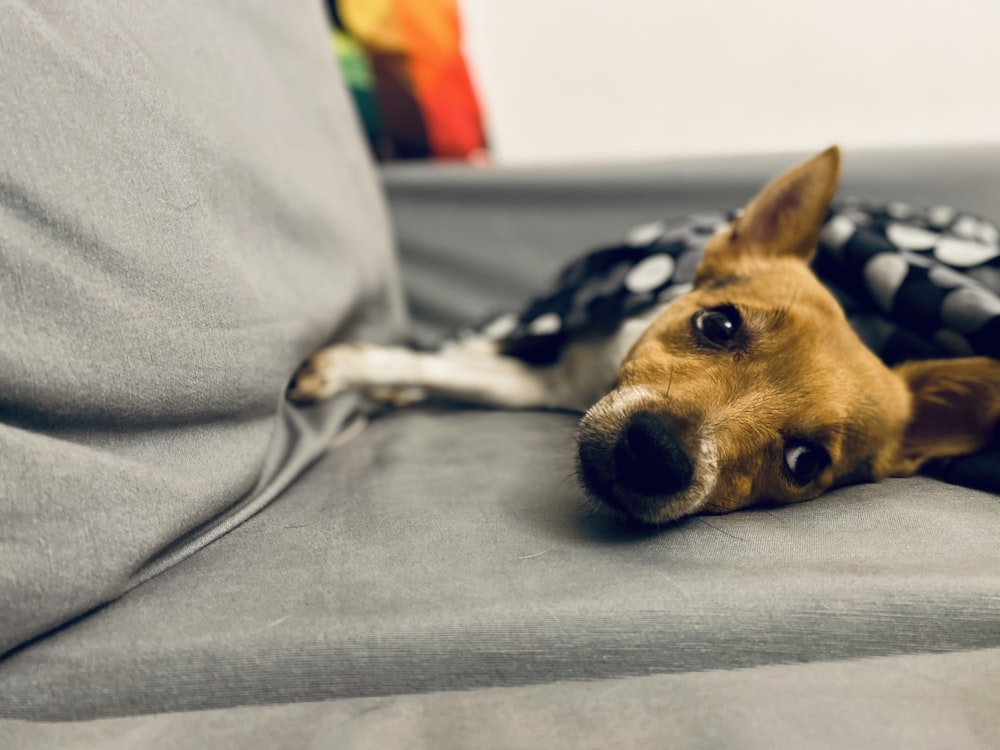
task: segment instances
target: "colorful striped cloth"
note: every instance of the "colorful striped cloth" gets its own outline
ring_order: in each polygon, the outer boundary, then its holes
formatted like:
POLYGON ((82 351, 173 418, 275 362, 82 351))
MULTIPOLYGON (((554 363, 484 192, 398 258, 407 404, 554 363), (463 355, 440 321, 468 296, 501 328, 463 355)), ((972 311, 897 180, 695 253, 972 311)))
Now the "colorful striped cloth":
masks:
POLYGON ((421 158, 465 159, 482 158, 486 145, 481 111, 461 47, 461 30, 457 0, 327 0, 333 24, 334 45, 347 83, 352 91, 375 155, 381 160, 421 158))

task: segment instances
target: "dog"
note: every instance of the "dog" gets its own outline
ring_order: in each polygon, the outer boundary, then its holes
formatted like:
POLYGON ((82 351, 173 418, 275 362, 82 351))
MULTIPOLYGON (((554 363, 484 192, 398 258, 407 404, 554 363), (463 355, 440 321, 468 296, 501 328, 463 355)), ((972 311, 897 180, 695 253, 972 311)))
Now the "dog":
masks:
POLYGON ((433 397, 511 409, 557 409, 583 412, 577 436, 578 475, 587 495, 619 514, 647 524, 661 524, 693 514, 729 512, 754 505, 795 503, 811 499, 836 486, 912 475, 929 461, 974 453, 989 444, 1000 420, 1000 361, 985 356, 909 361, 890 368, 853 331, 840 304, 809 267, 841 173, 839 149, 832 147, 772 180, 739 214, 708 239, 691 285, 624 321, 610 334, 569 343, 554 362, 538 365, 503 351, 504 331, 488 329, 431 353, 365 344, 339 344, 318 351, 296 373, 288 395, 297 402, 317 401, 345 389, 358 389, 381 403, 403 405, 433 397))

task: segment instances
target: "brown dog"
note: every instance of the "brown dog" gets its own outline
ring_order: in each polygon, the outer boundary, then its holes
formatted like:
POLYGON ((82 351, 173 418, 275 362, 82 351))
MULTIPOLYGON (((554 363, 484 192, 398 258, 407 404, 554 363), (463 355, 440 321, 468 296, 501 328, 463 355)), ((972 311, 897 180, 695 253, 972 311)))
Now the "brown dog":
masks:
POLYGON ((431 395, 508 408, 562 408, 586 410, 579 429, 579 477, 590 494, 611 508, 644 522, 658 523, 701 512, 722 513, 760 503, 790 503, 814 498, 832 486, 913 474, 928 460, 976 452, 989 442, 1000 420, 1000 362, 985 357, 911 362, 890 370, 864 345, 851 328, 839 304, 809 269, 824 217, 839 180, 839 151, 832 148, 775 179, 747 206, 740 218, 708 240, 692 291, 644 316, 627 320, 611 338, 571 345, 555 365, 538 368, 499 353, 497 342, 486 333, 433 354, 364 345, 338 345, 320 351, 298 372, 290 393, 295 400, 319 400, 345 388, 359 388, 381 401, 409 402, 431 395))

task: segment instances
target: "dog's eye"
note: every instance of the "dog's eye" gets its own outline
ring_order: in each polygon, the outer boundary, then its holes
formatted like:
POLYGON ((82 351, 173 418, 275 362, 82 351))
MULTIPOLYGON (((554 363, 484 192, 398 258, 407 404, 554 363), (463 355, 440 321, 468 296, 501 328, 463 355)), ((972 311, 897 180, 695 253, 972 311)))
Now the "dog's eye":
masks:
POLYGON ((826 451, 821 448, 800 442, 790 442, 785 446, 784 453, 785 466, 788 474, 797 485, 804 486, 812 482, 824 468, 830 464, 830 458, 826 451))
POLYGON ((733 305, 725 305, 719 307, 703 310, 696 313, 692 321, 694 326, 701 335, 710 342, 720 346, 728 343, 738 331, 742 321, 738 310, 733 305))

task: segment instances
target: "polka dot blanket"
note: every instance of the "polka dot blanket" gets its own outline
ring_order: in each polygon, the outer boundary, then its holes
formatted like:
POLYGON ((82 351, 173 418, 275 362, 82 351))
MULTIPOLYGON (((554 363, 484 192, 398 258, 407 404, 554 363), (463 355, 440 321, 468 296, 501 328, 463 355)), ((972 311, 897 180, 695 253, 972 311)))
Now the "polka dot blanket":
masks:
MULTIPOLYGON (((822 231, 814 270, 843 306, 852 325, 863 341, 889 365, 910 359, 978 355, 1000 358, 1000 230, 988 221, 943 205, 921 210, 902 203, 878 204, 849 199, 833 204, 822 231)), ((566 344, 585 338, 609 334, 624 320, 689 289, 706 240, 735 217, 735 212, 718 211, 695 214, 672 221, 650 223, 633 229, 622 244, 594 251, 565 268, 550 291, 531 302, 519 316, 507 315, 492 319, 484 329, 500 341, 504 352, 539 366, 557 360, 566 344)), ((930 470, 945 480, 1000 493, 1000 437, 986 452, 937 464, 930 470)))

